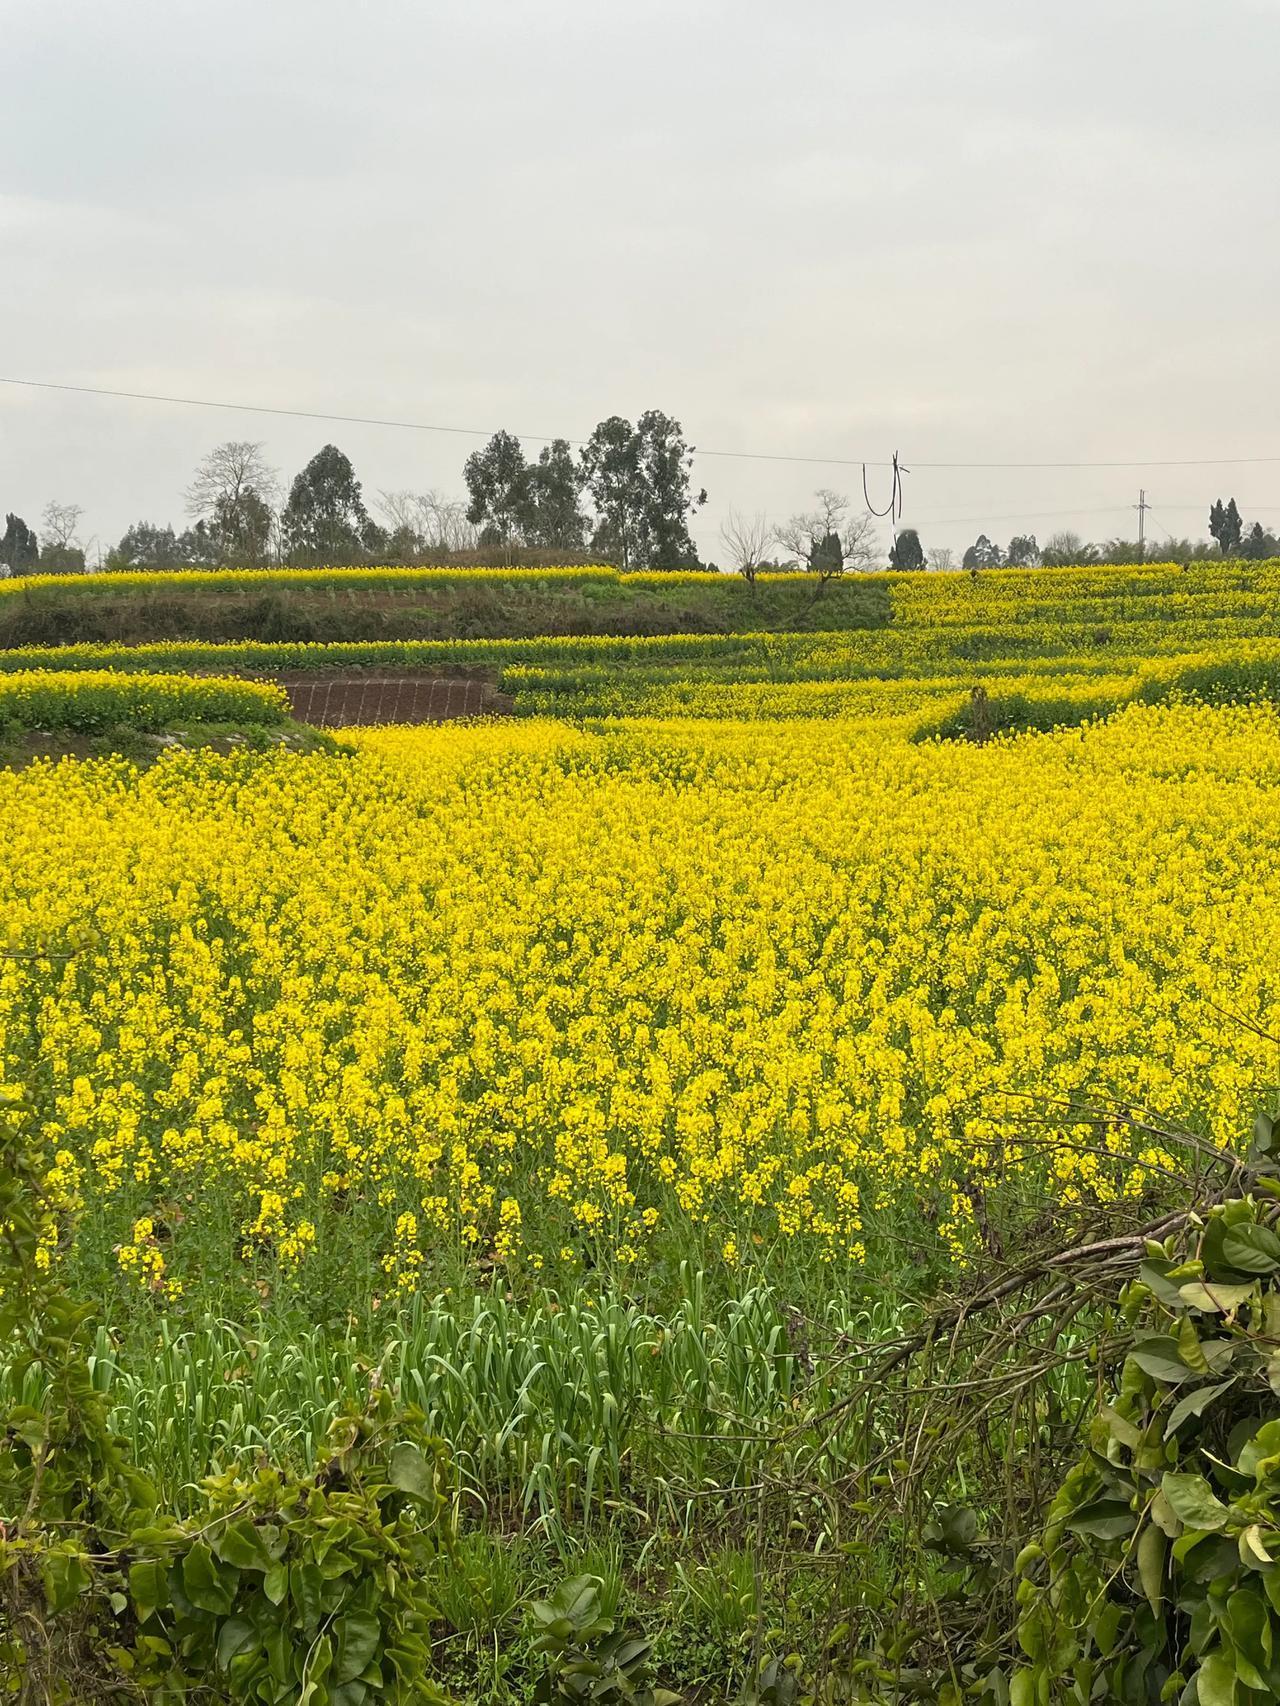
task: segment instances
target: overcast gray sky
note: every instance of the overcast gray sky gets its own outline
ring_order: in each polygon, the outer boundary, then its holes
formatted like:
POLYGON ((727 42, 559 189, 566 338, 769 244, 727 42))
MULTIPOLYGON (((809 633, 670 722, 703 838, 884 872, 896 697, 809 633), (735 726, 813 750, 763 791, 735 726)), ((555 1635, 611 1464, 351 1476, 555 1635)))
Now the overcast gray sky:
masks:
MULTIPOLYGON (((1246 515, 1280 526, 1280 2, 1247 0, 632 0, 0 0, 0 375, 582 439, 602 416, 665 408, 701 447, 859 460, 900 450, 909 467, 906 514, 929 546, 1069 526, 1096 537, 1135 532, 1130 506, 1144 483, 1158 524, 1199 536, 1213 495, 1236 494, 1246 515), (1234 467, 944 471, 927 462, 1067 462, 1275 457, 1234 467)), ((110 543, 136 518, 179 521, 191 465, 220 438, 259 437, 286 479, 329 438, 348 451, 366 488, 462 489, 460 466, 475 441, 448 435, 298 421, 0 387, 0 504, 34 520, 50 497, 85 505, 84 531, 110 543)), ((728 507, 784 516, 821 484, 861 490, 857 468, 699 457, 696 473, 711 497, 694 530, 709 555, 728 507)))

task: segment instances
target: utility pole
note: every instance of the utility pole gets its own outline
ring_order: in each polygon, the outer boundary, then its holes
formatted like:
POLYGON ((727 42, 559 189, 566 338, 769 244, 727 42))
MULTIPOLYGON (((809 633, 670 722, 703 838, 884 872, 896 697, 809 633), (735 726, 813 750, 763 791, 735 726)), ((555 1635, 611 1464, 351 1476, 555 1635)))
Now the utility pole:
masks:
POLYGON ((1139 503, 1133 507, 1137 508, 1139 520, 1138 529, 1138 550, 1140 563, 1145 560, 1145 512, 1150 507, 1147 503, 1145 497, 1145 489, 1140 489, 1139 503))

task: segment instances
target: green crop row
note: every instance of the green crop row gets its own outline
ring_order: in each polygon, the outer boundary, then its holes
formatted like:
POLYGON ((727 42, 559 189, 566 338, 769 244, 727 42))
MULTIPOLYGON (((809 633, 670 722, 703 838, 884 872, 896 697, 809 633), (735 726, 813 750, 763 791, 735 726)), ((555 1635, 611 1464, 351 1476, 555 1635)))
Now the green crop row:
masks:
MULTIPOLYGON (((526 585, 542 582, 612 582, 631 589, 736 585, 736 579, 710 570, 624 573, 608 565, 493 568, 468 566, 400 567, 237 568, 156 572, 130 570, 83 576, 35 575, 0 581, 0 599, 20 598, 42 590, 91 596, 138 590, 162 593, 189 587, 212 593, 243 589, 333 588, 370 590, 447 584, 526 585)), ((1006 602, 1016 609, 1048 596, 1067 603, 1083 600, 1158 597, 1177 591, 1189 594, 1209 588, 1275 592, 1280 586, 1280 559, 1256 562, 1222 561, 1118 567, 1107 566, 909 573, 891 572, 848 577, 862 583, 886 585, 893 590, 895 606, 968 608, 1006 602)), ((756 587, 816 584, 804 572, 788 571, 758 575, 756 587)))
POLYGON ((192 723, 233 723, 274 726, 286 720, 289 702, 282 689, 272 685, 240 680, 153 674, 127 675, 105 671, 61 672, 36 670, 0 676, 0 724, 23 730, 91 732, 122 725, 147 733, 192 723))
POLYGON ((1155 704, 1183 698, 1218 704, 1257 700, 1280 701, 1280 641, 1139 662, 1131 673, 1050 680, 1040 673, 1001 680, 994 692, 980 682, 985 699, 970 692, 950 698, 944 706, 919 722, 913 731, 916 739, 943 738, 1071 726, 1109 715, 1131 703, 1155 704))
POLYGON ((617 570, 607 566, 490 569, 470 567, 383 568, 235 569, 164 571, 128 570, 80 576, 43 574, 0 580, 0 598, 19 598, 41 590, 108 596, 123 591, 153 591, 161 594, 192 587, 213 593, 246 589, 324 588, 369 590, 429 584, 509 581, 520 585, 542 581, 583 582, 619 579, 617 570))

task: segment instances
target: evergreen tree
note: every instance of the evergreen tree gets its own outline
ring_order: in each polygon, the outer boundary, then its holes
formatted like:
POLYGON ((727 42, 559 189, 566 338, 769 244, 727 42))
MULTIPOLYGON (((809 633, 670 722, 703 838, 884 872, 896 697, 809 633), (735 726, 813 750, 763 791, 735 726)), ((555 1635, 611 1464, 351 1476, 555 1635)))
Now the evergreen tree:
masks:
POLYGON ((541 450, 537 463, 528 466, 523 525, 524 536, 528 543, 545 549, 579 552, 583 549, 588 522, 579 504, 581 475, 567 440, 557 439, 541 450))
POLYGON ((11 575, 29 574, 36 568, 39 556, 39 544, 37 536, 22 518, 13 513, 7 513, 4 533, 0 538, 0 563, 5 565, 11 575))
POLYGON ((520 441, 506 430, 499 430, 481 448, 468 457, 464 467, 464 477, 471 499, 467 514, 468 521, 483 528, 482 539, 508 548, 521 539, 530 508, 530 473, 520 441))
POLYGON ((592 546, 616 560, 623 569, 648 568, 674 570, 697 566, 698 556, 688 526, 692 513, 706 501, 706 491, 691 492, 692 450, 686 444, 680 422, 658 410, 648 410, 635 425, 616 415, 598 424, 582 453, 582 477, 598 518, 592 546))
POLYGON ((364 560, 382 544, 382 533, 367 513, 350 459, 334 445, 325 445, 294 479, 281 520, 284 551, 290 562, 315 565, 348 564, 364 560))
POLYGON ((1032 567, 1037 565, 1041 559, 1036 537, 1031 535, 1012 537, 1004 557, 1006 565, 1012 567, 1032 567))
POLYGON ((583 481, 598 519, 592 538, 592 548, 613 559, 624 572, 643 565, 643 486, 638 439, 630 422, 616 415, 598 423, 581 455, 583 481))
POLYGON ((637 426, 640 471, 645 484, 644 534, 647 544, 645 567, 673 571, 699 567, 698 553, 689 529, 689 518, 707 499, 705 488, 693 495, 690 483, 694 453, 685 443, 680 422, 655 409, 641 416, 637 426))
POLYGON ((1225 506, 1221 499, 1216 500, 1209 511, 1209 531, 1218 544, 1221 554, 1225 557, 1236 555, 1240 547, 1243 531, 1243 523, 1234 496, 1225 506))
POLYGON ((979 536, 973 545, 967 549, 962 560, 963 567, 970 570, 997 567, 1001 566, 1002 556, 999 548, 984 534, 979 536))
POLYGON ((1275 536, 1265 529, 1260 522, 1255 522, 1243 538, 1240 547, 1240 555, 1246 559, 1261 560, 1272 558, 1280 554, 1280 545, 1275 536))
POLYGON ((904 528, 898 534, 889 554, 890 566, 896 569, 913 571, 922 570, 926 567, 926 557, 917 530, 913 528, 904 528))

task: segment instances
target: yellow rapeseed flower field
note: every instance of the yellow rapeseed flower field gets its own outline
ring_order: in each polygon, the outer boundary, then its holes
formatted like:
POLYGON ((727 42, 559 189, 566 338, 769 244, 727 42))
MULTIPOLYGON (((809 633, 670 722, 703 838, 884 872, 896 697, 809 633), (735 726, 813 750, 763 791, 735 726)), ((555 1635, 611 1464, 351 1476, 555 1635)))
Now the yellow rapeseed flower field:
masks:
POLYGON ((85 1239, 101 1238, 122 1284, 176 1292, 220 1235, 237 1262, 301 1270, 354 1223, 364 1227, 386 1290, 423 1285, 445 1257, 536 1270, 572 1261, 630 1270, 660 1247, 734 1265, 792 1256, 875 1267, 903 1231, 959 1262, 975 1254, 998 1202, 1062 1204, 1143 1194, 1179 1121, 1218 1146, 1235 1142, 1262 1087, 1276 1082, 1280 992, 1280 720, 1267 707, 1133 707, 1105 724, 987 745, 912 744, 900 727, 872 723, 617 723, 592 731, 549 722, 360 732, 354 758, 170 753, 144 774, 121 762, 41 764, 0 778, 6 868, 0 906, 0 1080, 27 1086, 39 1107, 53 1199, 77 1205, 85 1239))

